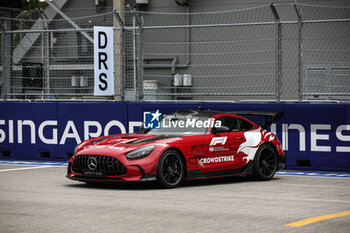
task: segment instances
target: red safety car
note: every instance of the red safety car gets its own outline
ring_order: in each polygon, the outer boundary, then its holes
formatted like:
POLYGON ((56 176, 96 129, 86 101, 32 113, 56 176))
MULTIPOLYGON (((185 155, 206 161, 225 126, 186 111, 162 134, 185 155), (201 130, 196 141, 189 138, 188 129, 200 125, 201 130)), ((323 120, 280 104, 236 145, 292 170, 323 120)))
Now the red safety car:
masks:
MULTIPOLYGON (((272 178, 277 170, 282 169, 285 163, 285 156, 280 143, 274 134, 266 130, 273 121, 282 119, 283 113, 239 112, 231 113, 202 110, 184 110, 158 118, 161 125, 155 128, 144 129, 139 133, 134 133, 104 136, 87 140, 78 145, 73 156, 69 161, 67 177, 71 179, 91 183, 107 181, 141 181, 158 180, 161 185, 168 188, 178 187, 184 179, 194 179, 235 175, 247 175, 259 180, 268 180, 272 178), (265 118, 262 124, 252 122, 244 117, 244 115, 261 116, 265 118)), ((151 120, 156 120, 160 115, 158 111, 151 120)))

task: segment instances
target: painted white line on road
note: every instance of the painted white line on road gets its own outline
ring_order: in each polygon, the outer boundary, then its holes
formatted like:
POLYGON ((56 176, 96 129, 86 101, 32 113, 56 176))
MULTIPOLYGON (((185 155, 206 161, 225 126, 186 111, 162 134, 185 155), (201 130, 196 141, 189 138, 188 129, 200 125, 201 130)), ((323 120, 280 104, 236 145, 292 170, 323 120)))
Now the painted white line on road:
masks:
POLYGON ((275 174, 278 176, 298 176, 303 177, 301 176, 308 177, 327 178, 350 178, 350 173, 346 172, 319 172, 301 171, 303 172, 297 171, 279 171, 275 174))
POLYGON ((52 166, 40 166, 38 167, 28 167, 22 168, 6 169, 0 170, 0 172, 16 171, 23 170, 38 169, 43 168, 47 168, 52 166))
POLYGON ((323 188, 339 188, 350 189, 350 185, 349 187, 345 186, 329 185, 325 185, 309 184, 304 184, 294 183, 296 184, 290 183, 285 183, 287 184, 282 183, 278 185, 292 186, 301 187, 316 188, 314 187, 323 188))
POLYGON ((315 178, 333 179, 337 179, 335 178, 342 179, 350 179, 350 177, 348 176, 333 176, 335 175, 329 176, 315 176, 317 175, 313 176, 302 175, 288 174, 277 174, 276 172, 276 176, 283 176, 296 177, 300 177, 315 178))
POLYGON ((68 162, 61 162, 39 161, 18 161, 4 160, 0 160, 0 165, 24 165, 41 166, 45 166, 45 165, 49 166, 66 167, 68 164, 68 162))

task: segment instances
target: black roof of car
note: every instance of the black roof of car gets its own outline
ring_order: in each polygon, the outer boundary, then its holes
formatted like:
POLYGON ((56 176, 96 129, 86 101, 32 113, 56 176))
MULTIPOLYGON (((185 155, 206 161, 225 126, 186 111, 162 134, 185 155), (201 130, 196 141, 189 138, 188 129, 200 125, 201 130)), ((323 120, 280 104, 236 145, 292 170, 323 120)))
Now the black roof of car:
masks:
MULTIPOLYGON (((210 110, 204 110, 204 108, 199 106, 198 110, 191 109, 183 110, 179 110, 176 112, 171 114, 173 114, 198 116, 201 117, 210 117, 214 115, 222 113, 226 113, 244 116, 259 116, 264 118, 264 121, 262 127, 266 129, 266 128, 270 126, 273 121, 277 121, 282 119, 284 112, 263 112, 243 111, 229 112, 210 110)), ((258 123, 262 123, 262 122, 255 122, 258 123)))
POLYGON ((175 114, 182 115, 190 115, 195 116, 210 117, 216 114, 223 113, 225 113, 224 112, 209 110, 201 110, 203 109, 195 110, 191 109, 188 109, 184 110, 180 110, 168 115, 177 115, 175 114))

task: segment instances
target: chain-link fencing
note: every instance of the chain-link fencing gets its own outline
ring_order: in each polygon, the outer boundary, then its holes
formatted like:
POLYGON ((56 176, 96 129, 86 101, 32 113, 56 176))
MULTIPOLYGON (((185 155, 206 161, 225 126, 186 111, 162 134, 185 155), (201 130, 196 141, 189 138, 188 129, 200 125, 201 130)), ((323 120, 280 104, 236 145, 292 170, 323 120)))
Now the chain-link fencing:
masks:
POLYGON ((8 62, 8 66, 3 63, 3 72, 5 71, 7 75, 2 77, 7 80, 7 84, 2 90, 6 90, 5 95, 7 99, 52 100, 66 99, 71 100, 77 99, 92 98, 93 88, 93 25, 111 25, 113 20, 113 16, 112 12, 101 15, 71 19, 67 19, 60 15, 50 12, 46 13, 40 12, 37 20, 27 19, 11 19, 6 26, 11 29, 2 34, 11 42, 3 46, 3 50, 6 50, 7 55, 2 58, 8 62))
POLYGON ((298 26, 299 34, 299 59, 300 63, 299 70, 299 99, 349 100, 350 92, 350 8, 342 7, 332 7, 301 5, 296 5, 295 7, 298 14, 299 22, 298 26))
POLYGON ((213 96, 271 96, 276 99, 278 63, 278 44, 277 23, 274 14, 275 9, 273 5, 240 10, 204 13, 151 13, 147 12, 141 13, 145 19, 143 34, 144 42, 144 77, 145 81, 144 92, 145 98, 154 96, 166 96, 170 99, 213 99, 213 96), (156 90, 151 87, 158 86, 156 90))
POLYGON ((139 12, 129 9, 123 12, 110 12, 86 17, 70 18, 59 10, 52 9, 13 19, 1 18, 1 95, 4 100, 57 101, 82 101, 97 100, 112 101, 125 100, 129 101, 150 100, 220 100, 243 101, 267 100, 271 101, 290 100, 319 100, 323 101, 336 100, 350 101, 350 8, 324 7, 298 4, 290 6, 298 17, 297 21, 281 21, 275 6, 271 4, 266 6, 218 12, 191 13, 189 6, 186 13, 139 12), (93 26, 105 26, 114 27, 115 96, 107 97, 98 97, 93 95, 94 82, 93 33, 93 26))

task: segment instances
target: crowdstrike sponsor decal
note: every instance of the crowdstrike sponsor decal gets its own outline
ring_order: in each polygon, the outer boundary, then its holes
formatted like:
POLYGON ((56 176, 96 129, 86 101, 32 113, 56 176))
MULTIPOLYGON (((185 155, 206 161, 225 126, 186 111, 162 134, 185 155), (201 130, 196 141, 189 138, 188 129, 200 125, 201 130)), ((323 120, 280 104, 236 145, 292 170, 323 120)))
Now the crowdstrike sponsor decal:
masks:
POLYGON ((205 158, 197 159, 199 165, 203 167, 206 165, 204 164, 218 163, 225 162, 234 161, 234 155, 230 155, 232 156, 221 156, 217 157, 205 158))

